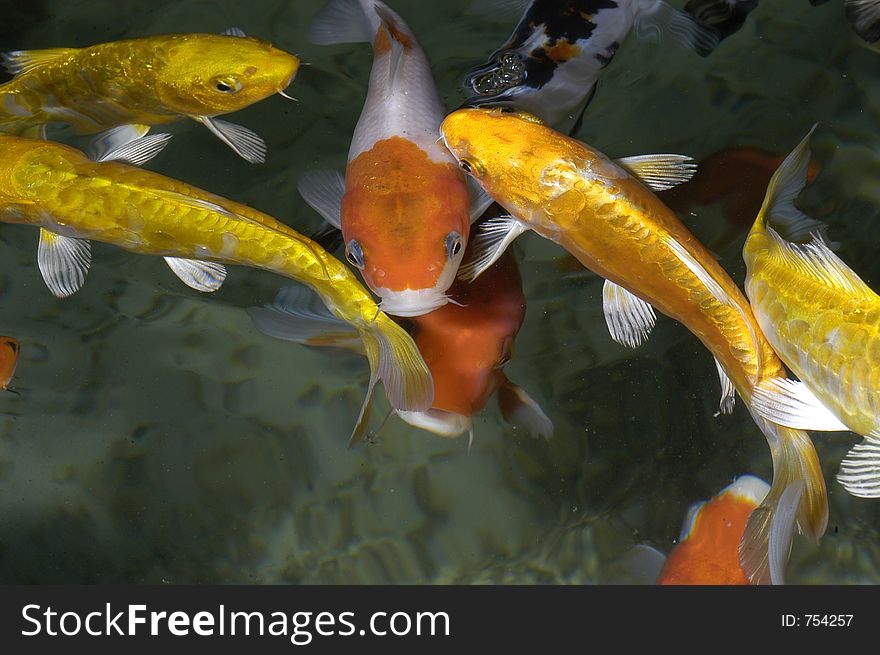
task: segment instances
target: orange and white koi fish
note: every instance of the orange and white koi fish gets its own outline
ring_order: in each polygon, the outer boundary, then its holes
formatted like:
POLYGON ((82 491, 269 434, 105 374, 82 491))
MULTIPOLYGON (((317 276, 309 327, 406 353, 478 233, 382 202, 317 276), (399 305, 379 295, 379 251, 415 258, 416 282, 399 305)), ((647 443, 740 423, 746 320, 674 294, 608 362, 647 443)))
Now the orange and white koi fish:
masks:
POLYGON ((429 409, 433 396, 430 374, 410 336, 378 308, 370 293, 347 267, 316 243, 275 219, 248 206, 215 195, 168 177, 127 165, 123 161, 143 163, 163 146, 169 135, 157 134, 141 138, 103 156, 103 161, 93 161, 79 150, 57 142, 13 136, 0 136, 0 222, 40 227, 37 261, 46 284, 56 297, 70 296, 82 286, 91 263, 91 240, 102 241, 135 253, 163 256, 174 273, 189 286, 200 291, 216 291, 226 278, 225 263, 261 268, 306 284, 316 292, 334 315, 352 326, 362 340, 371 370, 368 392, 354 432, 355 436, 366 426, 374 387, 381 380, 393 407, 410 411, 429 409))
POLYGON ((850 430, 866 438, 844 457, 837 479, 851 494, 862 497, 880 497, 880 319, 880 297, 830 249, 823 236, 825 226, 797 210, 792 202, 805 185, 810 151, 808 134, 776 171, 768 187, 765 200, 744 245, 743 256, 747 266, 746 291, 762 331, 799 382, 781 377, 764 381, 755 392, 754 405, 757 413, 782 425, 815 430, 850 430))
MULTIPOLYGON (((405 320, 411 326, 414 339, 431 373, 434 384, 434 402, 427 411, 396 411, 405 422, 440 436, 452 438, 467 433, 473 438, 472 416, 483 409, 495 393, 502 415, 508 423, 526 428, 531 434, 550 438, 554 426, 535 401, 523 390, 508 379, 502 368, 512 355, 514 340, 524 320, 526 306, 520 275, 513 256, 506 253, 471 285, 459 280, 449 289, 452 302, 432 312, 405 320)), ((257 328, 270 336, 313 346, 332 346, 363 352, 357 334, 313 301, 314 296, 300 288, 283 288, 273 304, 248 310, 257 328)))
POLYGON ((315 19, 308 34, 311 41, 321 44, 367 41, 373 43, 374 57, 366 100, 352 138, 345 177, 333 172, 312 172, 301 179, 299 189, 304 199, 329 222, 343 231, 347 260, 360 270, 365 282, 380 298, 383 311, 400 316, 418 316, 446 304, 448 289, 454 280, 468 240, 470 222, 489 204, 487 200, 472 211, 467 183, 449 153, 437 140, 437 132, 445 111, 438 94, 427 59, 414 35, 401 17, 379 0, 331 0, 315 19))
MULTIPOLYGON (((188 118, 201 122, 238 154, 250 162, 263 162, 266 150, 263 140, 247 128, 220 120, 216 116, 239 110, 284 90, 292 81, 299 67, 299 59, 263 41, 248 37, 239 29, 233 28, 221 34, 173 34, 118 41, 85 47, 10 52, 4 55, 4 65, 15 78, 0 86, 0 133, 43 137, 45 125, 53 123, 67 123, 79 134, 92 134, 127 125, 139 136, 144 136, 152 126, 188 118)), ((123 144, 112 141, 105 145, 110 148, 123 144)))
MULTIPOLYGON (((667 555, 650 546, 642 545, 633 548, 623 558, 624 571, 642 583, 665 585, 747 585, 751 583, 743 570, 739 557, 739 545, 751 512, 760 506, 770 489, 767 483, 753 475, 742 475, 707 501, 695 503, 689 508, 677 543, 667 555)), ((782 530, 794 525, 793 517, 800 498, 800 485, 796 484, 786 491, 777 522, 782 530)), ((770 537, 776 539, 790 538, 783 534, 770 537)))
MULTIPOLYGON (((562 245, 585 266, 606 279, 603 297, 606 319, 614 340, 633 347, 645 339, 654 325, 654 307, 688 327, 714 355, 722 387, 721 411, 732 412, 736 391, 750 408, 754 391, 762 381, 784 375, 784 366, 760 331, 747 299, 711 254, 699 243, 669 208, 625 168, 585 144, 549 128, 533 116, 487 109, 461 109, 447 116, 440 129, 445 142, 461 164, 512 217, 496 221, 484 245, 488 255, 480 261, 489 262, 518 234, 529 229, 562 245)), ((797 521, 803 534, 818 539, 825 531, 828 513, 825 485, 819 460, 807 433, 775 424, 751 413, 767 439, 774 464, 773 487, 761 507, 752 514, 742 544, 742 562, 751 580, 757 582, 780 581, 790 543, 771 543, 771 526, 785 490, 794 482, 803 485, 797 521)))
POLYGON ((15 339, 8 336, 0 336, 0 390, 7 390, 10 382, 14 374, 20 353, 20 343, 15 339))

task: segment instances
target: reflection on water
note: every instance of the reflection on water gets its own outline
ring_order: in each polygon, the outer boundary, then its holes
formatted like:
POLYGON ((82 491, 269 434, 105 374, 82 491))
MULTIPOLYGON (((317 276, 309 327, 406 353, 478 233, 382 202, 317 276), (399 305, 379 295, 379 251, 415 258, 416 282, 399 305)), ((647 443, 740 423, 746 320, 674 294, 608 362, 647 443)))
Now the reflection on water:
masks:
MULTIPOLYGON (((21 396, 0 394, 0 580, 7 582, 529 582, 602 583, 622 580, 617 564, 627 548, 642 542, 669 551, 689 503, 709 496, 746 471, 769 479, 771 466, 766 442, 741 404, 731 416, 717 416, 717 377, 711 357, 687 330, 662 316, 648 344, 630 352, 609 339, 601 310, 601 280, 569 264, 560 248, 536 237, 525 236, 517 246, 528 309, 507 374, 535 398, 556 426, 549 443, 506 425, 493 402, 474 419, 476 439, 469 455, 465 438, 444 440, 391 418, 371 443, 345 448, 369 373, 364 359, 273 340, 256 331, 244 309, 270 301, 285 281, 267 273, 233 267, 224 289, 208 298, 184 288, 158 258, 139 257, 97 243, 85 288, 67 301, 50 296, 35 265, 36 230, 4 225, 0 231, 0 332, 20 339, 22 352, 14 383, 21 396)), ((687 153, 700 160, 724 149, 748 147, 784 154, 819 120, 813 146, 822 171, 801 199, 808 213, 826 222, 843 258, 874 288, 880 287, 878 196, 878 57, 849 30, 839 1, 816 7, 790 0, 763 4, 707 59, 663 45, 627 40, 602 79, 579 136, 612 157, 662 151, 687 153)), ((232 2, 45 2, 7 13, 18 27, 0 30, 1 50, 72 46, 173 31, 218 32, 234 24, 308 61, 289 90, 300 102, 273 97, 235 115, 234 120, 261 133, 270 148, 265 165, 248 165, 195 123, 171 126, 176 138, 150 168, 254 206, 309 234, 321 223, 295 192, 296 179, 307 169, 342 168, 362 101, 372 56, 367 45, 320 47, 306 43, 305 32, 320 0, 232 2)), ((850 497, 832 478, 855 436, 844 432, 814 436, 829 486, 831 512, 828 532, 818 546, 796 538, 787 580, 797 583, 880 583, 879 504, 850 497)), ((462 102, 461 76, 505 40, 512 25, 465 13, 469 0, 437 3, 390 1, 418 35, 433 63, 444 100, 450 108, 462 102)), ((723 266, 742 283, 741 235, 729 238, 723 205, 692 206, 686 222, 701 239, 714 243, 723 266)))

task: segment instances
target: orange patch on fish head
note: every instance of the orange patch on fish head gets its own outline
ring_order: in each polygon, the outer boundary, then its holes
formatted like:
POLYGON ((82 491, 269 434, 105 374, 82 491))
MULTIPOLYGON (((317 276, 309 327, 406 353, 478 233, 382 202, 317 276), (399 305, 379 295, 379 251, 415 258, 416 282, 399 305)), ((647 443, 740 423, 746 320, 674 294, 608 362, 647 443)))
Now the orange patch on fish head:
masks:
POLYGON ((347 259, 360 270, 367 285, 382 298, 381 308, 388 313, 403 316, 418 316, 447 303, 446 292, 454 280, 469 234, 469 197, 463 176, 452 164, 432 162, 423 150, 405 138, 393 137, 378 142, 350 163, 346 175, 346 191, 342 204, 342 229, 347 259))
POLYGON ((753 499, 745 498, 735 493, 723 492, 698 509, 686 537, 670 552, 657 583, 662 584, 719 585, 746 585, 750 582, 739 565, 739 546, 749 515, 759 503, 753 499))

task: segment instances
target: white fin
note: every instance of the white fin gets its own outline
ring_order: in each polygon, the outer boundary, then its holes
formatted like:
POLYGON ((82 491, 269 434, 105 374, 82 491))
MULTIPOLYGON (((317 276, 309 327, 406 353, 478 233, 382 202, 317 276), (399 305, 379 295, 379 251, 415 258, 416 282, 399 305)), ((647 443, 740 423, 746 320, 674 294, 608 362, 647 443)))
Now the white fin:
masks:
POLYGON ((95 161, 103 161, 102 157, 107 153, 147 135, 150 130, 150 126, 141 124, 125 124, 98 133, 89 143, 86 151, 89 158, 95 161))
POLYGON ((471 200, 470 209, 470 221, 472 223, 479 219, 488 208, 494 201, 476 181, 468 175, 467 180, 467 185, 471 200))
POLYGON ((472 431, 472 421, 470 417, 455 413, 431 408, 422 412, 409 412, 397 409, 398 416, 408 424, 445 438, 452 438, 457 437, 466 432, 472 431))
POLYGON ((822 403, 803 382, 782 378, 772 378, 761 382, 754 390, 751 406, 758 415, 772 422, 791 428, 821 431, 849 431, 848 427, 822 403))
POLYGON ((247 37, 246 33, 240 28, 236 27, 230 27, 221 32, 222 35, 232 36, 239 37, 247 37))
POLYGON ((637 347, 647 339, 656 322, 656 316, 652 306, 620 286, 606 279, 603 286, 603 309, 607 326, 613 340, 622 345, 632 348, 637 347))
POLYGON ((639 544, 626 551, 621 558, 609 566, 610 575, 607 575, 601 584, 651 585, 655 584, 661 573, 666 561, 666 556, 655 548, 643 544, 639 544))
POLYGON ((37 256, 38 266, 44 280, 51 293, 56 297, 61 298, 68 297, 80 289, 84 282, 91 263, 90 242, 85 240, 62 236, 41 228, 37 256))
POLYGON ((312 43, 323 45, 366 42, 372 43, 375 36, 360 4, 357 0, 330 0, 316 16, 309 28, 306 38, 312 43))
POLYGON ((694 529, 698 517, 702 508, 707 504, 707 501, 698 501, 690 505, 685 515, 679 535, 679 542, 685 541, 690 536, 694 529))
POLYGON ((767 233, 777 246, 774 254, 784 261, 786 265, 802 276, 809 277, 827 286, 847 293, 872 299, 876 298, 876 294, 846 263, 842 261, 817 234, 810 243, 804 244, 790 243, 775 233, 772 228, 768 228, 767 233))
POLYGON ((847 454, 842 461, 837 477, 838 482, 853 496, 865 498, 880 498, 880 441, 872 438, 866 438, 860 443, 855 445, 847 454))
POLYGON ((692 179, 697 170, 697 164, 691 157, 675 154, 651 154, 617 159, 616 162, 622 166, 652 190, 657 191, 667 190, 692 179))
POLYGON ((814 233, 818 233, 824 240, 826 227, 822 222, 812 219, 795 207, 794 200, 805 187, 810 160, 810 138, 818 124, 814 124, 808 133, 786 158, 771 177, 757 221, 763 220, 785 240, 798 243, 810 241, 814 233))
POLYGON ((343 176, 337 171, 318 170, 320 171, 307 171, 300 177, 297 183, 297 189, 304 200, 330 224, 336 228, 341 230, 341 206, 343 197, 345 193, 345 181, 343 176))
POLYGON ((264 140, 257 134, 245 127, 215 118, 204 116, 195 116, 194 119, 202 123, 219 138, 243 158, 251 163, 264 163, 267 150, 264 140))
POLYGON ((167 133, 159 133, 142 137, 99 154, 94 160, 99 162, 118 161, 137 166, 143 165, 159 154, 166 146, 172 135, 167 133))
POLYGON ((674 43, 694 51, 703 56, 707 55, 715 49, 720 41, 720 36, 717 31, 700 23, 689 14, 673 7, 662 0, 658 0, 649 9, 641 9, 636 16, 634 26, 636 36, 641 40, 662 43, 666 34, 670 36, 674 43))
POLYGON ((214 262, 173 257, 164 257, 165 261, 178 278, 188 286, 200 292, 215 292, 222 286, 227 274, 226 268, 221 264, 214 262))
POLYGON ((2 54, 2 64, 10 74, 15 75, 31 71, 44 65, 51 64, 68 55, 76 49, 69 48, 59 48, 55 49, 50 49, 23 51, 14 51, 2 54))
POLYGON ((880 3, 876 0, 844 0, 844 7, 846 16, 852 25, 855 32, 866 41, 870 43, 874 43, 880 40, 880 3))
POLYGON ((803 481, 797 480, 790 483, 782 493, 771 520, 768 543, 768 562, 771 585, 784 585, 784 573, 790 554, 797 513, 803 491, 803 481))
POLYGON ((524 390, 506 379, 497 392, 497 401, 505 421, 512 425, 525 428, 533 436, 548 439, 553 436, 554 428, 553 424, 535 400, 530 397, 524 390))
POLYGON ((718 359, 715 357, 715 362, 719 376, 721 387, 721 396, 719 408, 722 414, 732 414, 735 404, 735 389, 730 379, 727 375, 718 359))
POLYGON ((41 124, 28 127, 23 130, 21 135, 28 138, 47 140, 47 128, 46 124, 41 124))
POLYGON ((281 289, 272 304, 257 308, 248 308, 247 311, 257 329, 270 337, 308 345, 329 345, 346 348, 359 352, 363 351, 359 334, 347 323, 332 315, 317 295, 305 286, 289 286, 281 289))
POLYGON ((472 231, 469 244, 470 254, 468 260, 463 262, 459 268, 458 277, 467 281, 472 281, 493 264, 504 252, 509 245, 521 234, 531 229, 513 216, 506 215, 491 218, 477 224, 476 230, 472 231))

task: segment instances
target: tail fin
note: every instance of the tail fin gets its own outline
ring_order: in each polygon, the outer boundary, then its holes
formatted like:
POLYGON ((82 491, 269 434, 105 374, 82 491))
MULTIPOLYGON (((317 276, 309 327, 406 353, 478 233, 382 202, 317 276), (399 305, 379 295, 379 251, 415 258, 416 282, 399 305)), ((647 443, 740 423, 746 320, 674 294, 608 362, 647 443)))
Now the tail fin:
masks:
POLYGON ((744 572, 753 584, 781 583, 793 540, 791 527, 796 520, 800 533, 817 541, 824 533, 829 518, 825 483, 818 457, 809 435, 803 431, 780 426, 755 416, 769 443, 773 464, 773 478, 770 491, 761 505, 752 512, 740 545, 740 562, 744 572))
POLYGON ((315 17, 308 31, 307 38, 312 43, 324 45, 366 42, 372 44, 379 26, 379 17, 372 11, 366 12, 365 4, 375 4, 371 2, 363 2, 359 0, 330 0, 315 17))
POLYGON ((410 412, 420 412, 430 408, 434 394, 431 374, 412 338, 398 325, 381 311, 374 321, 360 331, 371 371, 371 375, 366 396, 349 444, 354 445, 363 437, 367 428, 374 389, 377 382, 382 381, 389 401, 394 409, 410 412))

